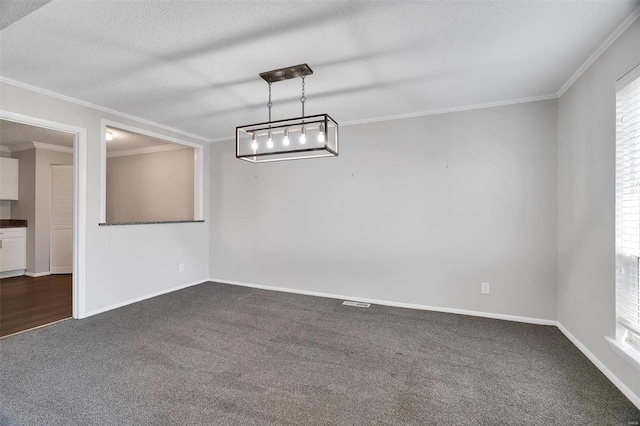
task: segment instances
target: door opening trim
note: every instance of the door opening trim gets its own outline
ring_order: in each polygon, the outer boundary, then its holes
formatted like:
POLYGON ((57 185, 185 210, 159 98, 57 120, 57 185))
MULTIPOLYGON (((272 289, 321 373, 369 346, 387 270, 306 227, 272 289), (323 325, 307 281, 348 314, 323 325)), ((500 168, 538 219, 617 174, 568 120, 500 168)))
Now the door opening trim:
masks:
POLYGON ((87 129, 63 123, 56 122, 0 109, 0 119, 17 122, 25 124, 74 134, 74 182, 73 243, 73 318, 84 318, 86 314, 86 248, 87 224, 87 129))

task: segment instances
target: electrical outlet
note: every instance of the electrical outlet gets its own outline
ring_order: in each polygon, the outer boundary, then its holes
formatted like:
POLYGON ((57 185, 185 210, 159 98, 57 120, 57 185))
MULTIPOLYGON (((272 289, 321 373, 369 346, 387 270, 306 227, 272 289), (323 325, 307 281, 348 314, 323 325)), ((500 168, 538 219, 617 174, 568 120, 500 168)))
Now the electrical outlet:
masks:
POLYGON ((179 272, 184 272, 184 263, 180 263, 178 267, 179 272))
POLYGON ((490 294, 490 283, 488 282, 481 282, 481 294, 490 294))

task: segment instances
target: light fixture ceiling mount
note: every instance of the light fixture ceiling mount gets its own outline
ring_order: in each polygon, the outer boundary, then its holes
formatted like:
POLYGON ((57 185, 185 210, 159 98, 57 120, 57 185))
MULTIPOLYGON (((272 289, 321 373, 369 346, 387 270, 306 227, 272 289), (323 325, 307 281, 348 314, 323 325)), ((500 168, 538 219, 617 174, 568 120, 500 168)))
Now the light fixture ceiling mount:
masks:
POLYGON ((269 100, 267 104, 269 121, 255 124, 236 127, 236 158, 255 163, 337 156, 338 152, 338 124, 327 114, 305 116, 305 78, 314 73, 306 63, 296 66, 288 67, 259 74, 269 84, 269 100), (302 81, 302 94, 300 99, 302 110, 302 116, 294 118, 272 121, 271 114, 272 103, 271 98, 272 83, 286 80, 300 77, 302 81))
POLYGON ((276 82, 290 79, 295 78, 305 77, 313 74, 313 70, 306 64, 303 64, 285 68, 283 68, 266 72, 260 73, 260 77, 264 79, 268 83, 272 83, 276 82))

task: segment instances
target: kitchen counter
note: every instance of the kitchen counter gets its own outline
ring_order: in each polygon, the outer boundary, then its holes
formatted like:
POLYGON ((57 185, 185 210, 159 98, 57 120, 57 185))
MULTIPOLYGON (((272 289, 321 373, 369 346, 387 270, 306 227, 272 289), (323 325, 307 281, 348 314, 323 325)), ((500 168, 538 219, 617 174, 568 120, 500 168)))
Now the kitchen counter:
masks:
POLYGON ((27 220, 11 219, 0 219, 0 228, 12 228, 27 227, 27 220))

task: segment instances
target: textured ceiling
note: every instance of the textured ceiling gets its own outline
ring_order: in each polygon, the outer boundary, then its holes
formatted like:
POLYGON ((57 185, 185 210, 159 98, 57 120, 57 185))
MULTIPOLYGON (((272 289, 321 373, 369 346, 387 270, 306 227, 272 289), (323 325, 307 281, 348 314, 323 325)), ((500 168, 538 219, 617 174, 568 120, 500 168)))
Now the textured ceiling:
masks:
MULTIPOLYGON (((54 0, 0 31, 0 75, 207 138, 230 137, 237 126, 266 120, 267 84, 257 76, 260 72, 307 62, 316 74, 307 78, 307 114, 329 112, 339 123, 555 94, 638 4, 639 0, 547 1, 314 1, 98 1, 54 0)), ((273 119, 299 115, 299 79, 273 84, 273 119)))
POLYGON ((73 134, 47 129, 10 121, 4 120, 0 120, 0 146, 10 147, 26 143, 33 142, 37 142, 67 147, 73 147, 74 138, 73 134))
POLYGON ((38 8, 51 1, 52 0, 2 0, 0 3, 0 29, 3 29, 8 26, 24 17, 38 8))
POLYGON ((114 152, 152 147, 156 146, 175 145, 175 144, 148 136, 112 127, 107 127, 107 131, 112 133, 113 137, 112 141, 107 141, 107 152, 114 152))

